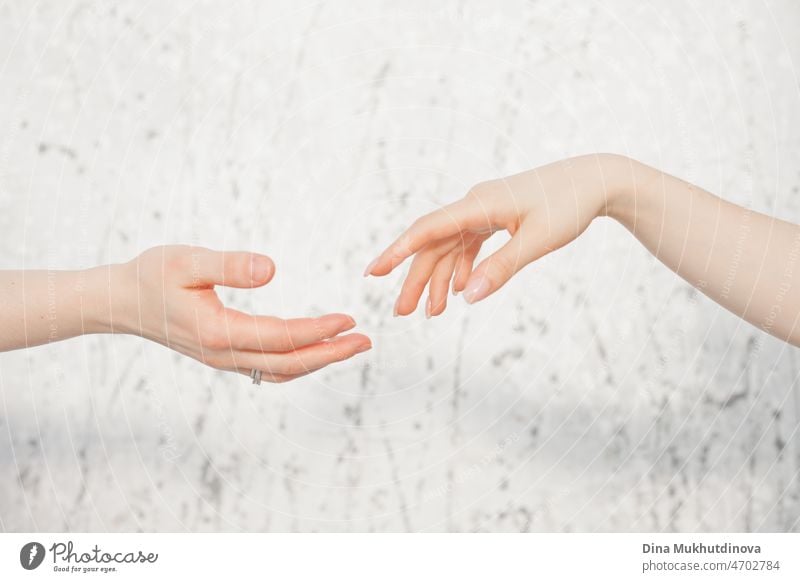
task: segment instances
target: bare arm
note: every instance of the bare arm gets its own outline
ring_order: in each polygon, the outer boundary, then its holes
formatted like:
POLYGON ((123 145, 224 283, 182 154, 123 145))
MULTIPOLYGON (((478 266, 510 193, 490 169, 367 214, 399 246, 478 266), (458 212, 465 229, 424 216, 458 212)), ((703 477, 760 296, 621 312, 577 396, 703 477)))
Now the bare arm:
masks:
POLYGON ((0 271, 0 347, 0 351, 29 347, 91 333, 97 333, 108 330, 101 313, 111 313, 110 294, 101 292, 108 287, 112 276, 119 282, 117 275, 119 266, 107 266, 81 271, 45 270, 0 271))
POLYGON ((150 249, 128 263, 98 267, 82 271, 0 271, 0 351, 33 346, 90 333, 121 333, 139 335, 217 368, 249 375, 252 369, 261 370, 264 379, 276 382, 288 381, 371 348, 368 337, 356 333, 341 335, 355 326, 355 321, 346 314, 330 314, 315 318, 283 319, 273 316, 248 314, 224 307, 214 289, 216 285, 244 288, 261 287, 273 278, 275 267, 268 257, 247 252, 219 252, 197 247, 167 246, 150 249))
POLYGON ((560 161, 526 172, 476 185, 464 198, 419 219, 367 267, 366 274, 386 275, 411 255, 415 256, 394 309, 399 316, 413 313, 425 288, 429 287, 426 316, 434 316, 443 313, 451 280, 454 293, 462 291, 469 304, 479 301, 498 290, 517 272, 532 261, 571 242, 585 230, 596 216, 611 216, 629 229, 658 259, 721 305, 766 331, 793 344, 800 346, 800 227, 730 204, 695 186, 633 160, 610 154, 595 154, 560 161), (501 249, 475 266, 482 243, 498 230, 506 230, 512 237, 501 249))
POLYGON ((667 266, 719 304, 763 330, 795 345, 800 345, 800 226, 752 211, 728 202, 684 181, 642 164, 628 164, 630 187, 608 207, 608 213, 634 234, 640 242, 667 266))

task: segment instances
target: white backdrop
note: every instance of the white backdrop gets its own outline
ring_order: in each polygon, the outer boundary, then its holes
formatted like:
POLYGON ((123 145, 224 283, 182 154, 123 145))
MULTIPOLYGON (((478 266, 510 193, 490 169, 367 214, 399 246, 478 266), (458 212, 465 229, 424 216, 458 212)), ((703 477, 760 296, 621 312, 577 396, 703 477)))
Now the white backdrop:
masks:
POLYGON ((10 2, 0 8, 0 268, 74 268, 128 259, 151 245, 179 242, 272 255, 279 272, 267 289, 222 293, 234 307, 285 316, 336 311, 352 313, 376 349, 297 383, 253 389, 244 377, 220 373, 136 338, 95 336, 0 356, 0 527, 5 530, 214 531, 675 531, 800 529, 800 358, 797 351, 737 320, 670 273, 617 224, 598 220, 579 241, 523 271, 503 292, 469 309, 458 297, 440 319, 391 318, 401 272, 384 281, 360 278, 365 264, 415 216, 462 196, 471 184, 579 153, 613 150, 655 165, 754 209, 800 222, 800 94, 798 82, 800 6, 795 2, 585 2, 567 7, 558 2, 285 2, 10 2))

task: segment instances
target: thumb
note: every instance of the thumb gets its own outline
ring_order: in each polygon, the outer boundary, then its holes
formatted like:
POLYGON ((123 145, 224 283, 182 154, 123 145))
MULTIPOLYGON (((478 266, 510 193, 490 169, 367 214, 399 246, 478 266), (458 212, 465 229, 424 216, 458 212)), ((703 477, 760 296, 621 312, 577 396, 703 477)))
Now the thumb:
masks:
POLYGON ((521 227, 509 241, 493 254, 482 261, 473 271, 467 281, 463 294, 466 301, 471 304, 481 300, 499 289, 522 268, 537 258, 533 238, 530 232, 526 232, 521 227))
POLYGON ((263 255, 241 251, 217 251, 206 249, 192 249, 192 270, 191 274, 193 286, 218 285, 240 288, 250 288, 262 286, 271 280, 275 272, 275 266, 270 258, 263 255))

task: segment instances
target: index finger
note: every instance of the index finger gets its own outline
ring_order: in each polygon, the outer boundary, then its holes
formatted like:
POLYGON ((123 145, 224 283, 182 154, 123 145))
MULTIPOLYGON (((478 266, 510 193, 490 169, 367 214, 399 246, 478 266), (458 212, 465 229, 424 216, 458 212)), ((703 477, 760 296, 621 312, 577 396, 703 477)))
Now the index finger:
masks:
POLYGON ((364 276, 372 275, 383 276, 388 274, 406 259, 420 250, 428 244, 460 233, 465 230, 491 229, 491 222, 487 213, 476 199, 464 198, 419 218, 373 261, 365 271, 364 276))
POLYGON ((332 338, 343 332, 352 329, 356 323, 350 316, 343 314, 331 314, 315 318, 282 319, 270 316, 258 316, 230 310, 235 313, 231 321, 229 316, 228 327, 231 347, 242 350, 285 352, 332 338))

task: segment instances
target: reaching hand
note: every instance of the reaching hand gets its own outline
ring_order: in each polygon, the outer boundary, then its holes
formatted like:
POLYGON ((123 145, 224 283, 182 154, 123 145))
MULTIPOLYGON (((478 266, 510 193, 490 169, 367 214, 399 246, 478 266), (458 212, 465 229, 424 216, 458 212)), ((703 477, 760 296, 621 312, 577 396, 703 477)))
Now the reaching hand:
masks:
POLYGON ((415 310, 427 284, 430 288, 425 310, 427 318, 441 314, 446 307, 447 291, 451 281, 454 295, 463 290, 465 301, 472 303, 483 299, 500 288, 523 267, 546 254, 563 246, 581 234, 595 217, 604 212, 613 184, 609 183, 608 163, 615 157, 599 154, 565 160, 512 176, 478 184, 462 199, 420 218, 366 268, 365 275, 387 275, 407 258, 415 255, 394 308, 395 315, 408 315, 415 310), (506 230, 512 237, 504 246, 473 269, 474 263, 483 243, 498 230, 506 230))
POLYGON ((265 285, 272 279, 275 269, 271 260, 265 256, 244 252, 219 252, 197 247, 167 246, 150 249, 129 263, 119 266, 124 272, 120 278, 110 277, 112 287, 119 280, 127 289, 111 289, 112 296, 119 293, 124 296, 122 301, 112 301, 111 331, 137 334, 157 342, 215 368, 249 374, 251 369, 262 370, 264 381, 285 382, 371 349, 370 339, 360 334, 338 335, 355 327, 355 321, 346 314, 331 314, 316 318, 287 319, 245 313, 224 307, 214 290, 215 285, 243 288, 253 288, 265 285))

